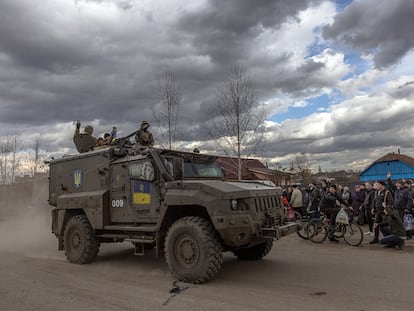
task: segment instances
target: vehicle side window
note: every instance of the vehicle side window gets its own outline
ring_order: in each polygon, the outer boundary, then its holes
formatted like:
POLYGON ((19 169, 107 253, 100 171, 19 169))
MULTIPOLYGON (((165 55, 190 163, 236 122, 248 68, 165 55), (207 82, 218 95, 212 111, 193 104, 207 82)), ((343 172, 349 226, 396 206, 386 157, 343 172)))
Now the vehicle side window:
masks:
POLYGON ((163 157, 164 163, 168 173, 172 176, 173 176, 173 167, 172 158, 170 157, 163 157))
POLYGON ((154 174, 154 169, 152 163, 149 161, 141 161, 143 162, 139 162, 131 163, 129 166, 129 173, 131 178, 139 179, 142 180, 153 181, 155 177, 154 174))

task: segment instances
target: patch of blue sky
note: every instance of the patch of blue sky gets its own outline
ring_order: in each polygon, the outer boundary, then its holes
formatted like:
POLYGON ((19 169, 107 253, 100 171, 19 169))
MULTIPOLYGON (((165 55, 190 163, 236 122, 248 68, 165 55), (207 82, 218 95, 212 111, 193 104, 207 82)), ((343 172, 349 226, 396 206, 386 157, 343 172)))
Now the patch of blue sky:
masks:
POLYGON ((303 118, 312 114, 327 110, 332 104, 336 104, 343 100, 343 99, 339 90, 333 89, 331 94, 325 94, 315 97, 306 99, 305 102, 308 104, 304 106, 290 106, 287 112, 276 114, 270 117, 270 120, 276 122, 280 123, 286 120, 291 119, 298 119, 303 118))
POLYGON ((371 61, 362 58, 360 54, 360 53, 357 52, 353 50, 347 50, 344 55, 344 61, 353 68, 353 69, 352 73, 348 73, 342 80, 345 80, 349 78, 354 76, 359 75, 370 69, 372 65, 371 61))
POLYGON ((347 6, 353 2, 353 0, 335 0, 336 10, 339 11, 339 12, 344 10, 347 6))
MULTIPOLYGON (((329 48, 328 42, 319 40, 320 39, 316 36, 315 35, 316 38, 314 42, 310 45, 307 48, 308 53, 305 58, 309 58, 320 54, 327 48, 329 48)), ((320 32, 320 27, 318 27, 314 29, 314 33, 320 32)))

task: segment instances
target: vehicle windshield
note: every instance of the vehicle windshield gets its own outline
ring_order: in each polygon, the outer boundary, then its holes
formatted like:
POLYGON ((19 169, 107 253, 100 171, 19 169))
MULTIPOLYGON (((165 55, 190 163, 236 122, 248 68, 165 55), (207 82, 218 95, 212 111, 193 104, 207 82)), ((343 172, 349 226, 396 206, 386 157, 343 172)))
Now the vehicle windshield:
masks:
MULTIPOLYGON (((184 158, 184 169, 183 176, 185 179, 200 178, 210 178, 221 179, 224 177, 223 172, 221 168, 218 164, 213 161, 205 161, 204 159, 190 158, 184 158)), ((172 157, 164 156, 164 162, 166 167, 169 174, 173 175, 173 161, 172 157)))
POLYGON ((221 178, 223 177, 223 173, 220 167, 215 163, 214 162, 210 163, 199 163, 186 160, 184 160, 184 178, 221 178))

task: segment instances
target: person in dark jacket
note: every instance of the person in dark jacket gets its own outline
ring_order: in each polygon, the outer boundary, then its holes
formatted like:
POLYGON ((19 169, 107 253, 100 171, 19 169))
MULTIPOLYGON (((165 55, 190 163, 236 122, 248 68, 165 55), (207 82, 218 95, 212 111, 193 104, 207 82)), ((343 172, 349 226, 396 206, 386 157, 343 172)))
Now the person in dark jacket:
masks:
POLYGON ((307 209, 308 214, 313 218, 318 218, 319 216, 318 208, 320 199, 319 194, 319 189, 317 188, 315 183, 310 183, 308 186, 309 200, 308 204, 307 209))
POLYGON ((378 182, 376 182, 374 186, 376 190, 374 200, 374 208, 373 212, 374 216, 374 239, 368 243, 373 244, 379 243, 379 228, 378 224, 385 222, 384 221, 384 207, 393 208, 393 198, 392 193, 386 188, 386 184, 383 180, 378 182))
POLYGON ((384 222, 380 223, 375 223, 374 226, 379 227, 381 232, 385 236, 380 240, 380 244, 385 245, 388 247, 394 247, 401 250, 404 244, 404 240, 406 233, 401 220, 399 214, 397 210, 391 207, 385 206, 383 211, 385 216, 384 222))
POLYGON ((409 210, 411 209, 412 205, 412 199, 413 201, 412 195, 408 188, 408 185, 406 180, 402 181, 397 181, 394 186, 392 182, 391 177, 391 172, 387 173, 387 179, 390 190, 392 191, 394 195, 393 200, 394 198, 394 208, 396 208, 399 214, 402 221, 403 221, 404 215, 404 210, 408 209, 409 210))
POLYGON ((331 184, 328 191, 321 200, 319 204, 320 212, 326 215, 329 220, 330 218, 329 229, 329 233, 328 237, 330 241, 337 242, 339 241, 334 237, 334 233, 336 222, 336 217, 340 209, 341 203, 343 204, 342 199, 337 192, 336 186, 335 184, 331 184))
POLYGON ((394 192, 394 206, 398 212, 401 219, 402 221, 404 217, 404 210, 409 209, 407 210, 411 209, 412 205, 412 197, 410 191, 405 187, 404 186, 402 182, 397 182, 396 184, 396 188, 394 192))
POLYGON ((366 191, 364 203, 362 205, 359 212, 363 214, 364 216, 364 222, 368 224, 369 229, 370 230, 364 234, 374 235, 373 234, 373 225, 374 221, 373 216, 374 218, 374 214, 372 211, 374 210, 374 206, 375 190, 373 187, 372 183, 366 181, 365 185, 366 191))
POLYGON ((361 191, 361 188, 359 184, 358 184, 354 186, 354 190, 352 193, 352 205, 351 205, 356 214, 357 212, 358 214, 358 223, 361 225, 365 224, 363 222, 364 218, 362 214, 361 216, 359 213, 359 210, 360 206, 364 203, 365 197, 365 192, 361 191))

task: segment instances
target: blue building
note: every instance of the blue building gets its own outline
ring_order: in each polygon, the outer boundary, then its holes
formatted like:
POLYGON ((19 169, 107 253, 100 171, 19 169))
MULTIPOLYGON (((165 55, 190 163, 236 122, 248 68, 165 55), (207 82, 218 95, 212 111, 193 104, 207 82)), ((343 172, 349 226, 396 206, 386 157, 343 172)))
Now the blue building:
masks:
POLYGON ((391 177, 393 180, 410 179, 414 179, 414 158, 401 154, 389 153, 375 161, 364 170, 360 174, 360 181, 367 181, 386 180, 387 176, 387 172, 391 172, 391 177))

